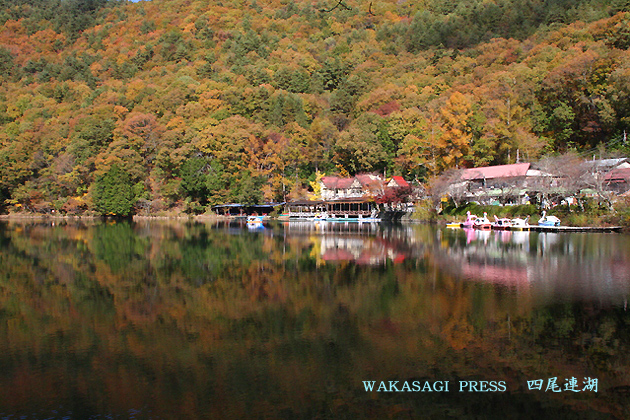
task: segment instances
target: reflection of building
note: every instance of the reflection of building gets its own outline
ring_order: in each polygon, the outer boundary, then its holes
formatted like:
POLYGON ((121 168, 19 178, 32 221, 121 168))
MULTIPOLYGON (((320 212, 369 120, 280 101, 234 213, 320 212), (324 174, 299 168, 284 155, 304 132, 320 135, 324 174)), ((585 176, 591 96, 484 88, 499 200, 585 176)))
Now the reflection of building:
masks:
POLYGON ((285 235, 296 237, 301 236, 312 244, 312 254, 319 264, 345 262, 352 262, 358 265, 383 265, 390 261, 394 263, 400 263, 410 256, 414 248, 415 237, 410 227, 392 226, 385 228, 380 223, 331 223, 327 222, 315 223, 308 221, 288 221, 283 224, 285 235))
POLYGON ((352 261, 358 264, 367 265, 380 265, 384 264, 389 260, 395 263, 399 263, 405 260, 405 254, 400 250, 396 249, 393 243, 378 237, 365 238, 357 237, 331 236, 321 236, 320 249, 320 254, 323 261, 333 262, 342 261, 352 261))

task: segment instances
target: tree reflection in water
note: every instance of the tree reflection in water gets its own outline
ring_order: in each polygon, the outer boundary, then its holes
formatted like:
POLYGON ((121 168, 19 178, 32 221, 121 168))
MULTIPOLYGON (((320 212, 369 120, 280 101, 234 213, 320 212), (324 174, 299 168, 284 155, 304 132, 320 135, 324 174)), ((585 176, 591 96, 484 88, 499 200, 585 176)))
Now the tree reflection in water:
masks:
POLYGON ((623 418, 629 415, 624 392, 629 386, 630 318, 625 307, 630 288, 630 239, 623 235, 558 235, 517 232, 489 232, 480 236, 423 226, 403 227, 362 224, 268 224, 264 230, 248 231, 244 224, 160 222, 60 223, 0 223, 0 386, 0 413, 41 417, 67 413, 76 418, 116 416, 143 418, 303 418, 442 417, 484 418, 544 415, 623 418), (450 393, 366 393, 362 385, 364 380, 450 380, 450 393), (527 380, 556 377, 562 387, 565 379, 590 377, 599 379, 599 393, 527 391, 527 380), (454 384, 461 379, 505 380, 506 393, 460 393, 454 384))

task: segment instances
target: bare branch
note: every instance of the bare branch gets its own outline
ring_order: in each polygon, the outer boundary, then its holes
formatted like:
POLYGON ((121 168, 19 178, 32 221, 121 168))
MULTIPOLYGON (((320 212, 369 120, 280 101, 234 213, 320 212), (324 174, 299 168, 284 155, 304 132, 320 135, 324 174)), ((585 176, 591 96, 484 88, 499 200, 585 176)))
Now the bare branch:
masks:
POLYGON ((333 11, 339 7, 342 7, 346 9, 347 10, 352 10, 352 9, 344 4, 343 5, 343 0, 339 0, 337 4, 330 9, 329 10, 321 9, 319 10, 322 12, 328 13, 333 11))

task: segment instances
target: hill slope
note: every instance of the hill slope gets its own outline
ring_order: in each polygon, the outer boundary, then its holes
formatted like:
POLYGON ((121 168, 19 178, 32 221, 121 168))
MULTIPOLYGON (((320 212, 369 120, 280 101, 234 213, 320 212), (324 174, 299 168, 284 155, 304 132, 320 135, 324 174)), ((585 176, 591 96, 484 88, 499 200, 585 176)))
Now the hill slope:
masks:
POLYGON ((228 201, 254 202, 303 195, 317 171, 347 173, 374 171, 420 178, 452 167, 510 163, 518 156, 531 160, 546 152, 607 147, 628 151, 619 140, 630 123, 630 25, 626 2, 597 0, 576 2, 522 0, 401 2, 397 1, 293 1, 217 2, 158 0, 135 3, 89 0, 31 2, 8 0, 0 1, 0 128, 0 200, 9 207, 43 211, 54 209, 70 212, 101 209, 104 184, 129 188, 127 211, 158 211, 172 207, 201 212, 205 205, 228 201), (50 10, 58 10, 74 18, 64 20, 50 10))

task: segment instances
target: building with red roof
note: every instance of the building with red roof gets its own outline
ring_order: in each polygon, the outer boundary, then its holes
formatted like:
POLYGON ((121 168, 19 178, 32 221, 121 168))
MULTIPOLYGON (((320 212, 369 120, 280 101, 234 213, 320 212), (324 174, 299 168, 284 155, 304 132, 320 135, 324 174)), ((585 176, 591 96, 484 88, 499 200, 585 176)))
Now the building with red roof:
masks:
POLYGON ((388 182, 379 175, 371 174, 357 174, 356 176, 345 178, 334 176, 325 176, 321 178, 320 187, 321 185, 321 199, 326 200, 332 200, 350 198, 356 198, 375 197, 384 195, 388 189, 404 187, 410 187, 410 184, 400 176, 393 176, 388 182))
POLYGON ((384 186, 384 181, 378 175, 368 174, 360 174, 353 177, 344 178, 335 176, 324 176, 321 180, 321 198, 324 200, 331 200, 347 198, 359 198, 376 195, 383 192, 384 186))
MULTIPOLYGON (((562 197, 569 197, 573 192, 564 186, 572 181, 566 172, 551 173, 530 163, 511 164, 473 168, 460 170, 454 174, 450 182, 448 195, 455 197, 459 200, 477 202, 485 204, 500 203, 525 204, 532 198, 552 194, 562 197)), ((626 158, 619 159, 608 159, 584 162, 591 177, 605 181, 606 190, 619 194, 630 190, 630 164, 626 158)))
POLYGON ((543 177, 553 180, 552 176, 539 170, 533 169, 531 163, 518 163, 514 164, 500 165, 465 169, 461 170, 451 187, 453 191, 458 190, 460 196, 466 200, 484 203, 507 202, 515 204, 519 203, 523 204, 530 200, 527 191, 543 177))
POLYGON ((392 188, 406 188, 410 187, 410 185, 403 177, 399 176, 392 176, 391 180, 387 183, 387 187, 392 188))
POLYGON ((611 171, 606 175, 604 179, 608 187, 613 191, 617 193, 622 193, 630 191, 630 168, 622 168, 620 169, 615 169, 611 171))

